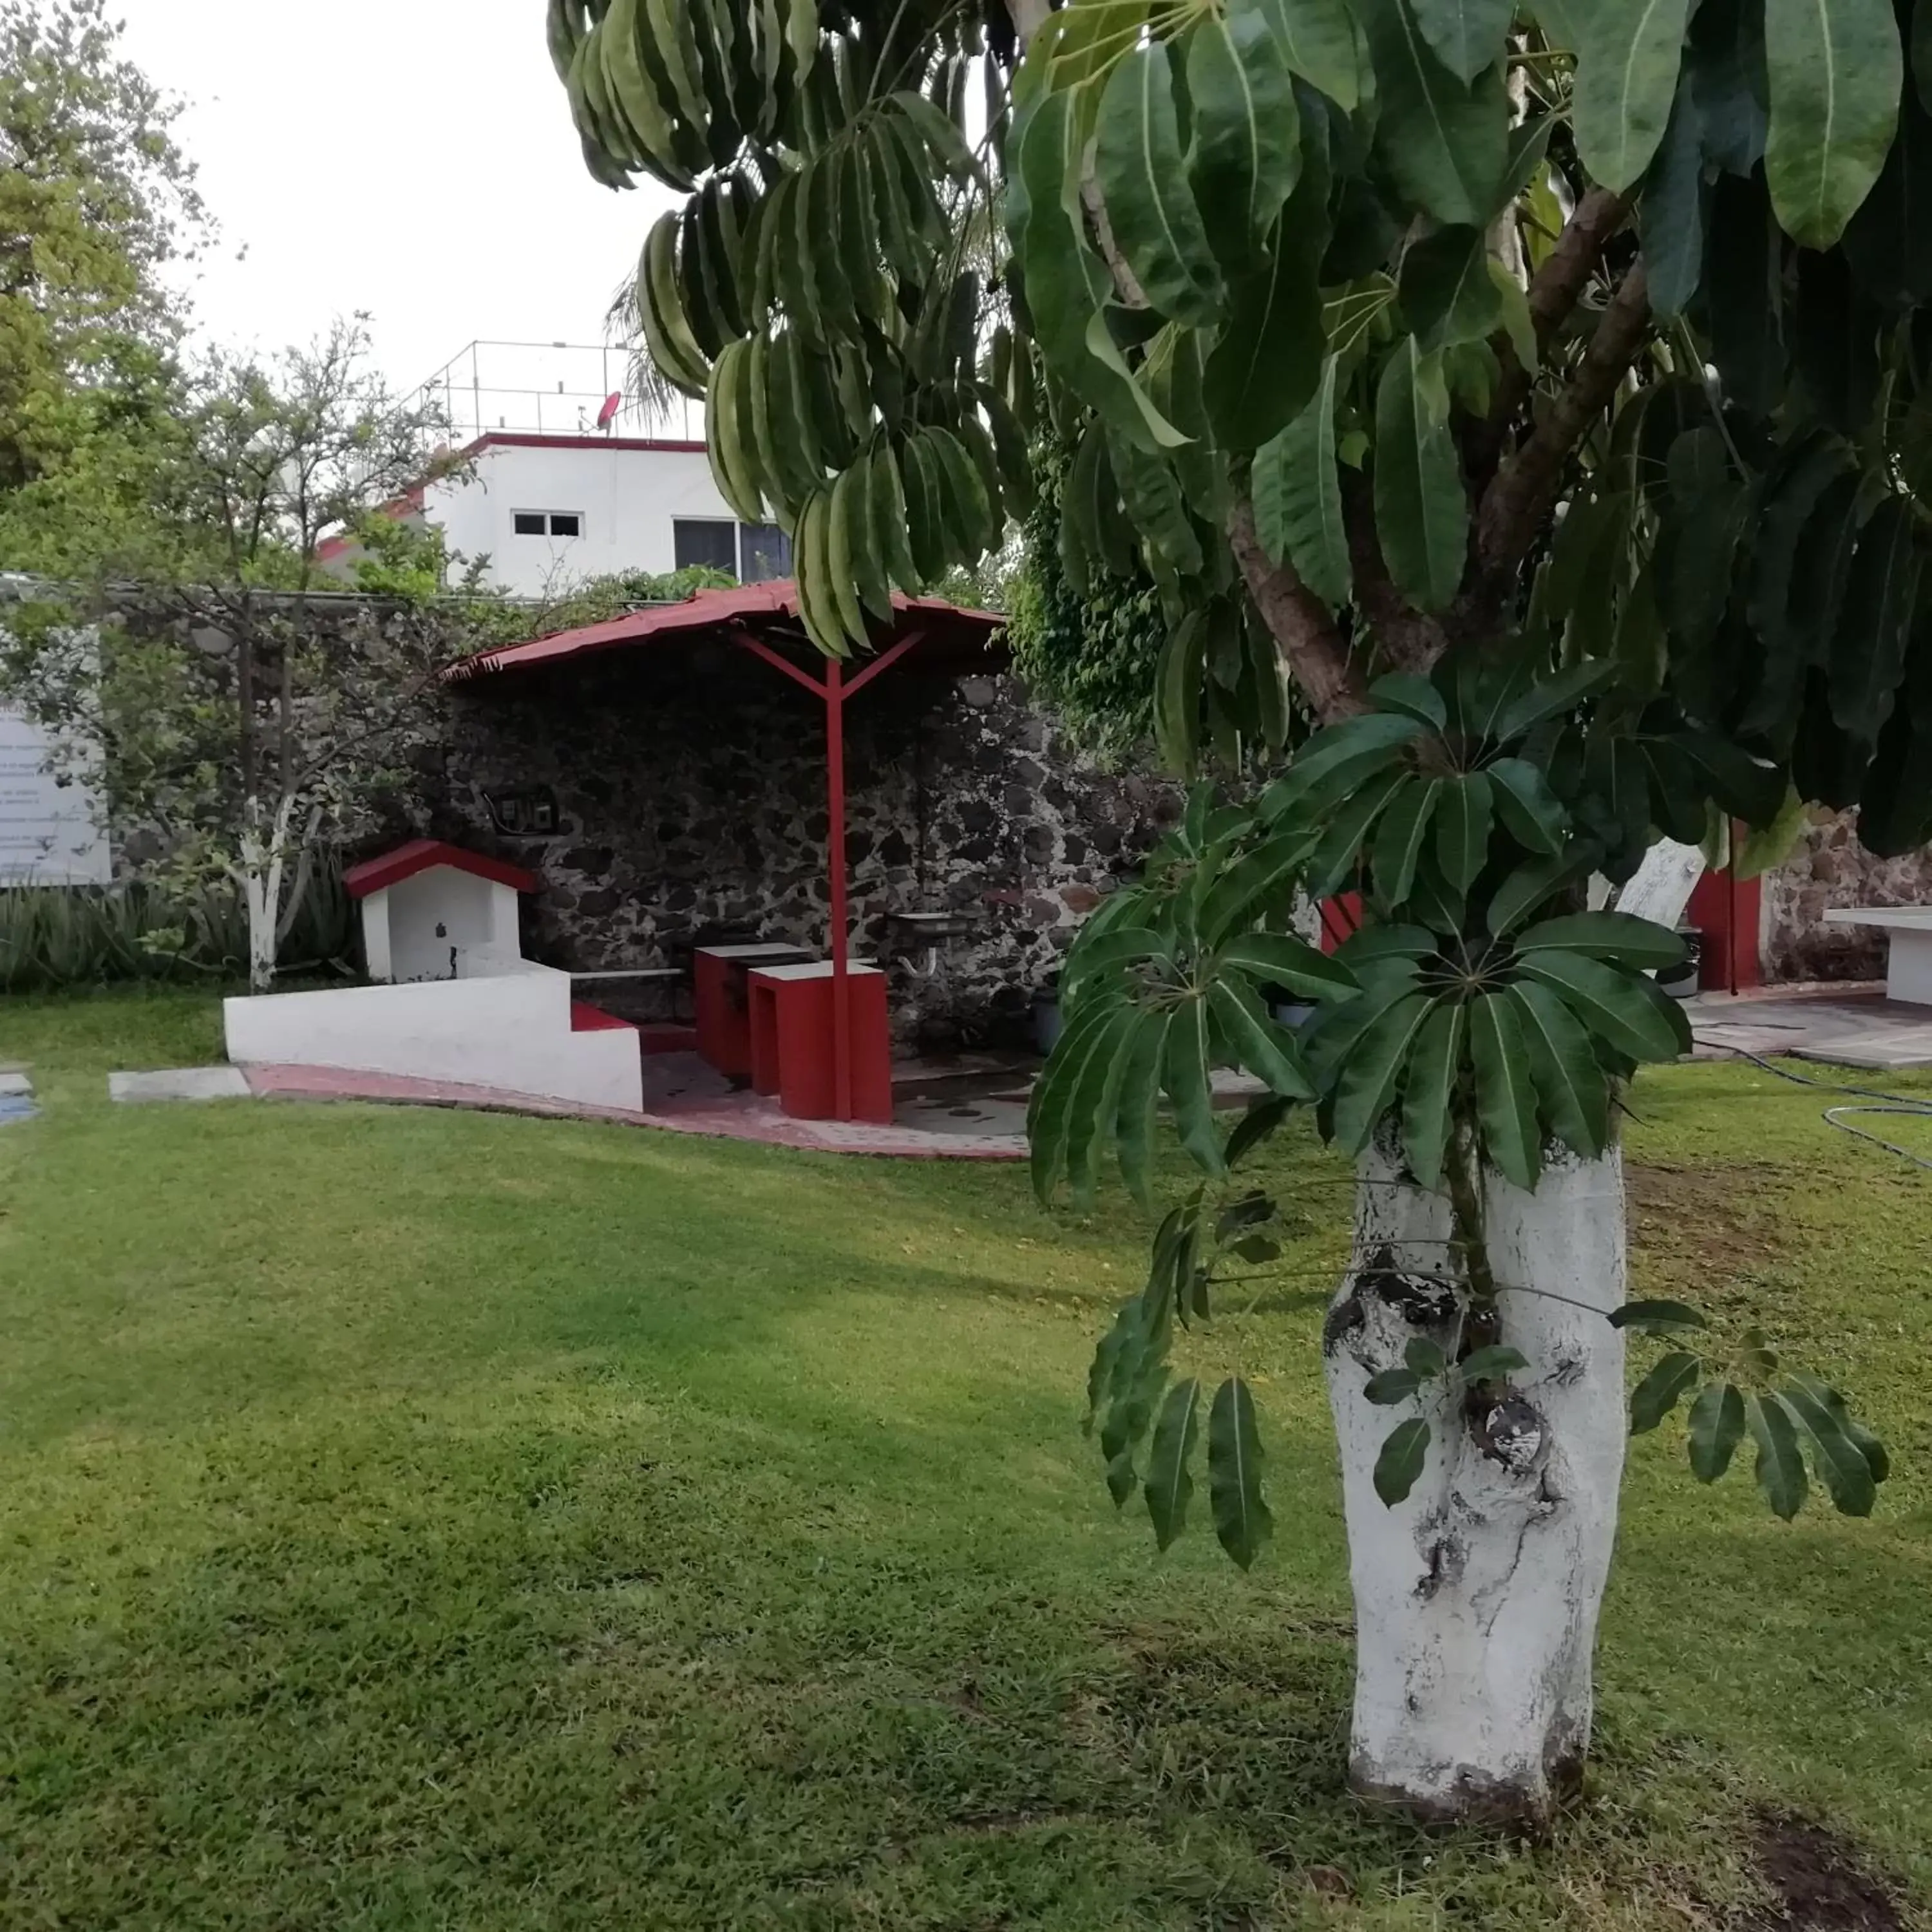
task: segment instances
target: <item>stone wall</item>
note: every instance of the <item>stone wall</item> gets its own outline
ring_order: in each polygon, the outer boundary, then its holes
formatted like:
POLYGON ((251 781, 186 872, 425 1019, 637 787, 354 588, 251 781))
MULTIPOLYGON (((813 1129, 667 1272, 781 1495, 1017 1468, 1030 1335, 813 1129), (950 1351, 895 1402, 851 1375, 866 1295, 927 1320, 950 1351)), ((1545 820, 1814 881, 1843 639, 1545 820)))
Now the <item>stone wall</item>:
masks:
POLYGON ((1932 848, 1885 860, 1870 854, 1856 842, 1855 814, 1820 812, 1788 862, 1765 876, 1763 893, 1763 945, 1766 977, 1771 981, 1879 979, 1885 976, 1886 935, 1876 929, 1826 924, 1822 916, 1829 908, 1932 904, 1932 848))
MULTIPOLYGON (((822 950, 827 927, 824 712, 818 700, 742 652, 723 644, 694 652, 641 652, 482 679, 451 692, 447 734, 420 748, 417 828, 514 859, 542 876, 545 889, 526 909, 526 950, 550 963, 581 968, 664 964, 668 949, 708 927, 739 926, 822 950), (539 836, 506 832, 490 800, 546 788, 556 808, 556 830, 539 836)), ((1014 1043, 1028 1036, 1031 994, 1046 983, 1077 926, 1116 880, 1136 868, 1181 803, 1174 786, 1141 776, 1107 774, 1068 748, 1010 677, 936 678, 905 665, 886 672, 847 708, 849 850, 856 945, 889 965, 896 1025, 902 1038, 935 1045, 1014 1043), (937 949, 893 953, 890 912, 963 914, 973 930, 937 949)))

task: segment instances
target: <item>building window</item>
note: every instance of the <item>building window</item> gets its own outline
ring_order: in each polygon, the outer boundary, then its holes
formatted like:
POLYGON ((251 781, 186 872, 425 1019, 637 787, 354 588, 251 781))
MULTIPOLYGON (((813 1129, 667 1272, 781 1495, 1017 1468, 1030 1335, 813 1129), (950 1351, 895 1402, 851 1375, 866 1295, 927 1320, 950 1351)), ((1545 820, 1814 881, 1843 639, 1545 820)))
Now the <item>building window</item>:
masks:
POLYGON ((674 567, 680 570, 706 566, 735 576, 737 567, 736 525, 730 521, 716 519, 674 519, 674 567))
POLYGON ((739 527, 741 560, 740 574, 742 582, 755 584, 790 577, 793 570, 790 540, 782 530, 770 524, 742 524, 739 527))
POLYGON ((721 519, 674 519, 674 564, 678 570, 704 566, 736 576, 744 583, 755 584, 790 575, 792 566, 790 540, 776 526, 764 524, 735 524, 721 519))
POLYGON ((544 536, 568 539, 578 538, 583 534, 581 513, 518 511, 512 513, 513 533, 518 536, 544 536))

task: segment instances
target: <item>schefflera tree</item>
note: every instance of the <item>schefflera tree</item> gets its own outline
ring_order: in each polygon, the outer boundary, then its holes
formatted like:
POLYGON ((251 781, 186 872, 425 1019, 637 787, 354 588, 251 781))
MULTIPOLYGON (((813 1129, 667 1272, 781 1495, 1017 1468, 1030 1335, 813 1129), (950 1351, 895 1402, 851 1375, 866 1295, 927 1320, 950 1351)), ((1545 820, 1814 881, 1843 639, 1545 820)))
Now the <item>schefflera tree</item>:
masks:
POLYGON ((1063 976, 1067 1027, 1036 1095, 1031 1127, 1039 1190, 1090 1196, 1108 1147, 1159 1222, 1148 1280, 1100 1343, 1088 1394, 1115 1499, 1143 1498, 1163 1546, 1180 1530, 1204 1469, 1216 1532, 1244 1566, 1268 1534, 1258 1418, 1240 1378, 1209 1392, 1176 1363, 1228 1268, 1266 1264, 1278 1204, 1247 1178, 1254 1152, 1299 1108, 1359 1163, 1354 1258, 1323 1327, 1358 1618, 1351 1773, 1359 1787, 1435 1814, 1543 1817, 1576 1783, 1589 1738, 1592 1658, 1627 1438, 1686 1403, 1693 1472, 1714 1480, 1748 1442, 1769 1505, 1788 1518, 1815 1480, 1848 1513, 1872 1508, 1885 1452, 1825 1382, 1782 1369, 1762 1334, 1720 1335, 1688 1306, 1628 1301, 1618 1113, 1636 1069, 1686 1048, 1683 1018, 1648 975, 1679 957, 1671 932, 1590 905, 1592 879, 1628 880, 1658 835, 1694 841, 1717 820, 1766 829, 1808 800, 1858 808, 1866 844, 1898 851, 1932 832, 1932 641, 1922 586, 1932 281, 1932 5, 1828 0, 1078 0, 1069 5, 554 0, 550 41, 594 173, 615 184, 644 171, 680 194, 644 247, 638 305, 657 366, 707 404, 707 444, 727 496, 793 531, 804 627, 828 652, 860 646, 890 602, 981 554, 1028 501, 1028 442, 1043 417, 1072 445, 1060 546, 1070 573, 1144 567, 1170 614, 1156 714, 1174 763, 1272 762, 1273 781, 1228 802, 1204 782, 1141 880, 1089 922, 1063 976), (1362 929, 1330 958, 1293 934, 1294 903, 1357 890, 1362 929), (1168 1118, 1201 1179, 1162 1202, 1150 1149, 1168 1118), (1270 1093, 1225 1130, 1210 1090, 1220 1066, 1258 1075, 1270 1093), (1660 1349, 1624 1408, 1624 1346, 1633 1333, 1660 1349))

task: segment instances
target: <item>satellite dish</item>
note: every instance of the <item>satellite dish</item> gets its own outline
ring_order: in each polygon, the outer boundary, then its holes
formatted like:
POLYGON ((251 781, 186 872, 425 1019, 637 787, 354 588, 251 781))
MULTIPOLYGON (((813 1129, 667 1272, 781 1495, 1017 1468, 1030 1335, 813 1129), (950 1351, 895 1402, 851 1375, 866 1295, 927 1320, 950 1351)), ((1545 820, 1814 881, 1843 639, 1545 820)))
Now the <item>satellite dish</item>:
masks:
POLYGON ((596 418, 596 426, 599 430, 608 429, 621 409, 622 399, 621 392, 613 393, 608 396, 600 409, 596 418))

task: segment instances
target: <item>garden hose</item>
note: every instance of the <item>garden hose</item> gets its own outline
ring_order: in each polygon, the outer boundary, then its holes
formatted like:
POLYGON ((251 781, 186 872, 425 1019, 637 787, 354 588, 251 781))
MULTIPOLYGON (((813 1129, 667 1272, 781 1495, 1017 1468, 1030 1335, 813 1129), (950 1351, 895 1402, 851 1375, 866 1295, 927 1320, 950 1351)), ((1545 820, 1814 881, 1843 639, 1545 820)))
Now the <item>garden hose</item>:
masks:
POLYGON ((1867 1104, 1833 1106, 1823 1109, 1822 1117, 1832 1127, 1877 1146, 1923 1168, 1932 1168, 1932 1160, 1850 1123, 1844 1115, 1892 1114, 1932 1120, 1932 1097, 1918 1099, 1888 1092, 1814 1078, 1779 1066, 1764 1057, 1743 1048, 1700 1039, 1699 1046, 1736 1055, 1781 1079, 1821 1090, 1849 1095, 1867 1104))

